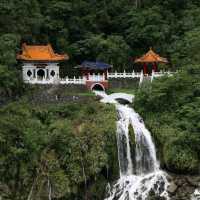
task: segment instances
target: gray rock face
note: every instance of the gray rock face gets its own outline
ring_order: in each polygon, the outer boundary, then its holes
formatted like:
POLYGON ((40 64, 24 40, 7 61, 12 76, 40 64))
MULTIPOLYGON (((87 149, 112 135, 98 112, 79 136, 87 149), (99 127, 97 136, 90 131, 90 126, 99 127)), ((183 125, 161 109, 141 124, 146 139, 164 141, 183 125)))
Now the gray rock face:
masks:
POLYGON ((188 183, 189 184, 195 187, 198 187, 200 183, 200 177, 198 176, 193 176, 195 177, 191 176, 187 176, 186 179, 188 183))
POLYGON ((169 187, 168 188, 168 192, 171 194, 175 194, 176 191, 178 187, 174 182, 171 182, 169 187))
POLYGON ((194 197, 194 193, 196 189, 200 186, 200 176, 194 176, 178 175, 170 174, 169 178, 168 180, 170 181, 170 185, 168 188, 169 195, 171 200, 200 200, 200 196, 198 197, 192 198, 194 197))

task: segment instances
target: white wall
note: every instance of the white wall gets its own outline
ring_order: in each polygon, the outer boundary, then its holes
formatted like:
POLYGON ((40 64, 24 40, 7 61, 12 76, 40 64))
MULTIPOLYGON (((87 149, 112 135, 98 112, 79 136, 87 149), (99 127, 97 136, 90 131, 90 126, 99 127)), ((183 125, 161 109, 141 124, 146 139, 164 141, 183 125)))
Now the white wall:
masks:
POLYGON ((41 77, 39 77, 37 73, 38 73, 39 70, 43 70, 44 71, 44 75, 43 79, 48 80, 55 80, 59 78, 59 68, 58 63, 38 63, 39 64, 46 64, 48 65, 42 68, 38 67, 37 68, 37 63, 28 63, 23 63, 22 70, 23 80, 26 82, 31 82, 33 81, 34 83, 37 82, 37 78, 38 80, 40 79, 41 81, 41 77), (29 76, 28 74, 29 71, 29 76))

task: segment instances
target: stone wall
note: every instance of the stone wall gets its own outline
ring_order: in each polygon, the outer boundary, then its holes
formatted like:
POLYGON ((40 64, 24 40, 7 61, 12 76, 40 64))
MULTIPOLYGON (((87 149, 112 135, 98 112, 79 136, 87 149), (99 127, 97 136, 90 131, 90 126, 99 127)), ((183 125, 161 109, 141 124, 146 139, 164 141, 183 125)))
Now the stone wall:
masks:
POLYGON ((119 88, 137 88, 139 85, 139 79, 123 79, 119 78, 121 79, 110 79, 109 82, 109 87, 110 89, 114 88, 112 89, 119 88))
POLYGON ((59 103, 77 101, 86 101, 89 97, 92 98, 92 94, 87 96, 88 95, 83 95, 84 93, 89 94, 89 92, 84 85, 36 85, 31 88, 31 91, 28 96, 30 102, 34 104, 54 103, 59 103))

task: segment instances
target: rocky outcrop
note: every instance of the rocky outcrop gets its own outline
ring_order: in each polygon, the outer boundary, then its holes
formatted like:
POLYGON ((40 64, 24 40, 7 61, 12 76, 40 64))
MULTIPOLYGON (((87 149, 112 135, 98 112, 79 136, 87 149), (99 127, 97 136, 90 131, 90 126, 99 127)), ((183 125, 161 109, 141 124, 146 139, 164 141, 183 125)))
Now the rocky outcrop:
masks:
MULTIPOLYGON (((170 174, 168 177, 169 183, 170 181, 170 185, 168 188, 168 192, 171 199, 172 200, 190 200, 193 195, 194 197, 194 193, 197 188, 200 188, 200 176, 179 175, 178 175, 170 174)), ((198 200, 200 199, 200 198, 198 199, 198 198, 194 200, 198 200)))

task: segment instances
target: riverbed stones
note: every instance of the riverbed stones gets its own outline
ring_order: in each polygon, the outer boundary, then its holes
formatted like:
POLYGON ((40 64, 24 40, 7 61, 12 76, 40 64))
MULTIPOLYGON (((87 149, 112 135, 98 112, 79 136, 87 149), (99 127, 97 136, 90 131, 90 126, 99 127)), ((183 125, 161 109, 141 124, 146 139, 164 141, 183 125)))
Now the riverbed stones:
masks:
POLYGON ((200 177, 198 176, 186 176, 186 179, 189 185, 190 184, 191 186, 198 187, 200 184, 200 177))
POLYGON ((178 187, 174 182, 171 182, 167 190, 170 194, 175 194, 176 191, 178 187))
POLYGON ((170 200, 190 200, 192 195, 193 195, 196 189, 199 188, 200 184, 200 176, 184 175, 180 175, 170 174, 169 172, 169 176, 167 176, 169 183, 170 181, 170 186, 168 187, 168 191, 170 198, 170 200))

